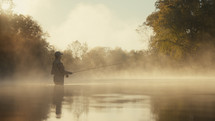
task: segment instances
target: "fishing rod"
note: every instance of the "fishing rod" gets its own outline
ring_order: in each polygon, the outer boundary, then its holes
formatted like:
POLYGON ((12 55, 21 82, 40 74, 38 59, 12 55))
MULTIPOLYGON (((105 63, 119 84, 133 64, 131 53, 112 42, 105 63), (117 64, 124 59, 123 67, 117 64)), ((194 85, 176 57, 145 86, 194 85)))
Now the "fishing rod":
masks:
POLYGON ((73 72, 72 71, 73 74, 82 72, 87 71, 98 69, 108 67, 119 65, 122 63, 115 63, 117 64, 108 65, 96 67, 88 68, 81 70, 73 72))

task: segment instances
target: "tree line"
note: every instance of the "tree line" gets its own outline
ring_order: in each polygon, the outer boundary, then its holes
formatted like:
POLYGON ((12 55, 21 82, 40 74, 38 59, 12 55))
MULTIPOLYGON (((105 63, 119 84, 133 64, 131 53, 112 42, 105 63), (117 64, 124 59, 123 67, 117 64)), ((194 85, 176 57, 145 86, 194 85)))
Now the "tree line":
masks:
POLYGON ((41 27, 32 17, 19 14, 13 13, 12 9, 6 11, 2 9, 0 9, 0 77, 10 76, 17 72, 22 72, 26 75, 33 70, 37 73, 42 70, 43 71, 44 71, 48 70, 47 66, 51 61, 51 57, 53 53, 53 49, 52 48, 46 40, 47 36, 47 34, 43 31, 41 27))
MULTIPOLYGON (((136 50, 128 51, 118 48, 96 47, 89 50, 87 43, 81 43, 77 41, 72 42, 64 51, 63 62, 70 69, 75 70, 121 63, 111 69, 115 71, 132 70, 138 70, 147 71, 155 69, 176 68, 191 65, 189 64, 208 66, 212 67, 215 57, 214 50, 215 52, 215 0, 157 0, 155 4, 156 10, 148 16, 147 21, 138 28, 138 32, 141 34, 142 29, 140 28, 147 26, 152 28, 154 32, 149 41, 150 43, 148 50, 136 50)), ((14 13, 11 9, 7 11, 0 9, 0 77, 5 77, 10 76, 18 72, 26 75, 32 72, 35 73, 43 73, 46 75, 50 75, 50 70, 56 49, 47 42, 48 35, 36 21, 32 17, 14 13)))

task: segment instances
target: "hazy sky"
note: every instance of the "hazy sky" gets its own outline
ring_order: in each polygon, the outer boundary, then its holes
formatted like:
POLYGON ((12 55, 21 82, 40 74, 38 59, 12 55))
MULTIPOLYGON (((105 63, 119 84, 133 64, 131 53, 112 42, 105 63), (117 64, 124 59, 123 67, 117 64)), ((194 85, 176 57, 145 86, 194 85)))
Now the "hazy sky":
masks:
POLYGON ((48 38, 48 42, 56 47, 61 50, 66 49, 67 45, 73 41, 78 40, 81 42, 88 42, 89 47, 102 46, 112 47, 113 48, 118 46, 128 50, 135 49, 143 49, 147 47, 147 36, 145 39, 140 37, 135 30, 136 28, 144 22, 147 16, 155 10, 154 4, 156 0, 14 0, 15 5, 15 11, 23 14, 27 14, 32 16, 43 28, 43 29, 49 33, 50 37, 48 38))

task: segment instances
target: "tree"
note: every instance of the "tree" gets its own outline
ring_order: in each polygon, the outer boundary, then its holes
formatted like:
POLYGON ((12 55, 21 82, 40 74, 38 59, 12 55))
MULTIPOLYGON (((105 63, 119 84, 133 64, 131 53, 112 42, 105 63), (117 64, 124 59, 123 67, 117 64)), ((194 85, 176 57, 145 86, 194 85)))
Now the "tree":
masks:
POLYGON ((29 72, 37 70, 42 72, 50 70, 49 69, 53 52, 51 47, 48 42, 46 42, 47 35, 42 29, 40 25, 32 19, 32 17, 19 14, 13 13, 11 9, 9 13, 8 12, 6 12, 10 10, 5 11, 2 9, 0 9, 0 63, 0 76, 2 77, 6 75, 10 75, 10 76, 16 72, 25 72, 25 74, 29 72))
POLYGON ((85 43, 81 43, 77 40, 68 45, 67 50, 70 50, 71 51, 74 58, 82 58, 82 57, 88 50, 88 45, 85 43))
POLYGON ((156 4, 156 11, 149 15, 146 22, 142 26, 147 25, 153 28, 154 34, 150 41, 150 45, 151 49, 157 53, 161 53, 167 55, 176 59, 184 59, 184 58, 197 55, 199 51, 207 45, 204 43, 207 43, 213 47, 215 47, 215 33, 214 35, 215 29, 215 0, 157 0, 156 4), (209 37, 210 39, 205 40, 209 37))

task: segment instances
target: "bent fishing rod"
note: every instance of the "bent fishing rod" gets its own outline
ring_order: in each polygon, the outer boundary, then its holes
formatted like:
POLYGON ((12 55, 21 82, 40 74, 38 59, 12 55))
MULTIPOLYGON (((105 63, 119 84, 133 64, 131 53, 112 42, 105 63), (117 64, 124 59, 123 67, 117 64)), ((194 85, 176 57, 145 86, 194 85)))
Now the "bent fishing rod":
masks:
POLYGON ((95 67, 83 69, 84 70, 80 70, 73 72, 71 73, 73 74, 87 71, 94 70, 102 68, 110 67, 113 66, 120 65, 122 63, 118 63, 114 64, 102 66, 95 67))

